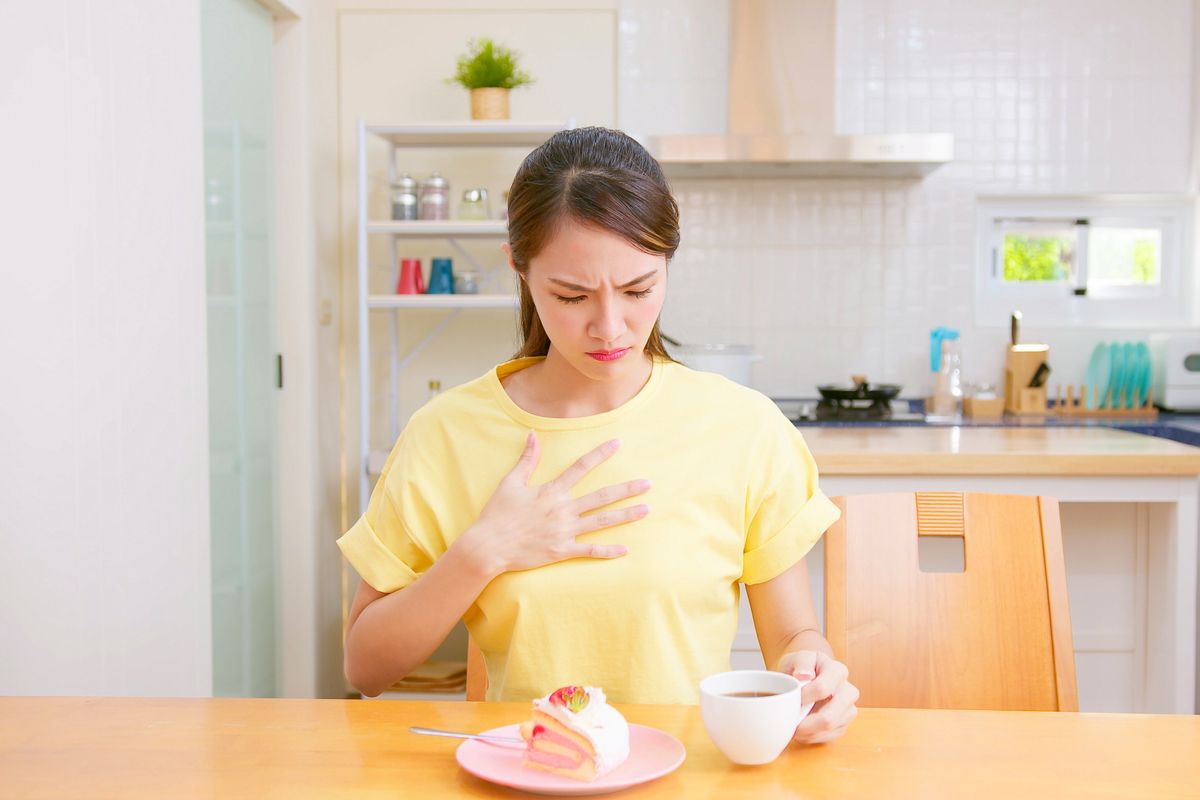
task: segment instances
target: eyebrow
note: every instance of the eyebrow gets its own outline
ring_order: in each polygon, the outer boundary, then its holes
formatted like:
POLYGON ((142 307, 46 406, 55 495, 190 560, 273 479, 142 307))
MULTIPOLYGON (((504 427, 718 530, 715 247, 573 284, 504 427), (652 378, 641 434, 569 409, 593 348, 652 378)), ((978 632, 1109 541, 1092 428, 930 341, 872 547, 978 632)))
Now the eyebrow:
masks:
MULTIPOLYGON (((566 288, 584 292, 593 292, 598 290, 570 283, 556 278, 549 278, 549 280, 566 288)), ((658 270, 656 269, 617 287, 619 289, 625 289, 637 284, 655 275, 658 270)))

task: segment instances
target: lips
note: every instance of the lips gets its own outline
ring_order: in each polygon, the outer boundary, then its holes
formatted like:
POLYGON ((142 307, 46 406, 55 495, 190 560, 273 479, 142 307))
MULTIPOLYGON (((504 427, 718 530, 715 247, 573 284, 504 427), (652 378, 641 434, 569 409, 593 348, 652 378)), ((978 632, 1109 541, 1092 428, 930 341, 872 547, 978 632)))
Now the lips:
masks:
POLYGON ((614 361, 622 357, 629 352, 631 348, 622 348, 622 349, 603 351, 595 351, 589 352, 586 354, 598 361, 614 361))

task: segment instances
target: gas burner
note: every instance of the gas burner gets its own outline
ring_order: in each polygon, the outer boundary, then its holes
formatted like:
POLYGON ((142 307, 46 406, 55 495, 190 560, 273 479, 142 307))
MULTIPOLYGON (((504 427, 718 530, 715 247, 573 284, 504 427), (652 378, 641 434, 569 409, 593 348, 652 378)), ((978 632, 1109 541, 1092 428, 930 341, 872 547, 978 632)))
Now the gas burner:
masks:
POLYGON ((817 420, 866 420, 891 418, 893 414, 890 402, 880 397, 874 398, 836 399, 825 398, 819 401, 816 406, 815 415, 817 420))

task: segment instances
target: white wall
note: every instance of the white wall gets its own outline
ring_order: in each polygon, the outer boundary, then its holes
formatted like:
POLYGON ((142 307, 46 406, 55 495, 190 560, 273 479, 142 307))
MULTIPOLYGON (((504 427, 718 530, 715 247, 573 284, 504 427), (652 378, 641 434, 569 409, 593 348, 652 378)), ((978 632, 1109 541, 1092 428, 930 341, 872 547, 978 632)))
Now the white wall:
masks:
MULTIPOLYGON (((924 0, 839 0, 837 51, 837 128, 841 133, 949 132, 955 135, 955 160, 923 181, 847 180, 675 181, 683 229, 664 314, 664 329, 681 340, 752 343, 767 359, 755 367, 756 388, 777 396, 816 396, 815 384, 845 381, 854 373, 905 385, 905 396, 919 396, 928 388, 929 329, 946 324, 963 330, 965 378, 998 383, 1008 329, 977 325, 974 314, 975 199, 984 194, 1196 193, 1190 174, 1200 146, 1195 130, 1197 26, 1194 0, 1158 0, 1152 3, 998 0, 977 4, 924 0)), ((713 109, 725 107, 725 75, 712 67, 722 63, 729 0, 621 0, 619 125, 641 135, 714 132, 713 109)), ((1023 338, 1052 344, 1053 381, 1082 381, 1088 354, 1097 340, 1142 338, 1145 330, 1025 326, 1023 338)))
POLYGON ((49 0, 6 5, 0 32, 0 204, 4 246, 0 271, 0 488, 0 694, 209 695, 211 687, 207 400, 202 188, 200 19, 196 2, 49 0))

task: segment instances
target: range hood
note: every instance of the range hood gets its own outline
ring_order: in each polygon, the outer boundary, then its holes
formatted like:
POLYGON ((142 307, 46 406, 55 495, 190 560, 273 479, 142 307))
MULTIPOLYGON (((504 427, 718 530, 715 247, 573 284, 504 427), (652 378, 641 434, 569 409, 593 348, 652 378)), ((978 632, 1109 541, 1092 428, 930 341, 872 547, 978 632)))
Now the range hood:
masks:
POLYGON ((730 0, 731 11, 727 130, 724 135, 682 135, 650 137, 647 144, 669 177, 740 177, 861 177, 920 178, 953 158, 953 136, 949 133, 842 135, 835 133, 836 0, 730 0))

